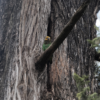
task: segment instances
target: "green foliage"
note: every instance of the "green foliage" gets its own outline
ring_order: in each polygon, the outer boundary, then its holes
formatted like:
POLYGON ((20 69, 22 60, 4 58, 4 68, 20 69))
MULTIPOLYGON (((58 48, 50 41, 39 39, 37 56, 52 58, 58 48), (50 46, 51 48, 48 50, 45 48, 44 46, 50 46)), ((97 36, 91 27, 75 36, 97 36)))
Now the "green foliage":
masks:
POLYGON ((84 88, 83 89, 81 92, 77 93, 77 96, 76 97, 80 100, 85 100, 89 97, 86 95, 86 92, 90 90, 90 88, 88 87, 84 88))
MULTIPOLYGON (((93 100, 100 100, 100 96, 97 96, 96 99, 93 100)), ((92 100, 92 99, 91 98, 91 100, 92 100)))
POLYGON ((97 31, 98 32, 98 36, 95 38, 91 40, 87 39, 88 43, 92 44, 91 45, 91 48, 95 48, 96 47, 97 52, 100 53, 100 31, 99 26, 98 28, 95 24, 94 27, 97 31))
POLYGON ((99 26, 98 28, 95 24, 94 27, 97 31, 100 31, 99 28, 99 26))
POLYGON ((90 43, 92 48, 97 47, 99 47, 100 39, 100 37, 97 37, 91 40, 87 39, 88 43, 90 43))
POLYGON ((75 73, 74 72, 74 76, 73 76, 76 82, 76 85, 78 89, 78 92, 82 91, 85 84, 86 82, 88 85, 88 80, 87 82, 88 76, 85 75, 81 77, 75 73))
POLYGON ((87 100, 97 100, 98 98, 98 97, 97 93, 94 93, 89 95, 87 100))
POLYGON ((79 100, 98 100, 98 98, 97 93, 94 93, 89 95, 88 93, 90 90, 90 88, 88 86, 89 81, 88 80, 88 76, 84 75, 81 77, 75 73, 74 72, 74 76, 73 76, 75 80, 77 88, 78 88, 78 92, 76 96, 78 99, 79 100))

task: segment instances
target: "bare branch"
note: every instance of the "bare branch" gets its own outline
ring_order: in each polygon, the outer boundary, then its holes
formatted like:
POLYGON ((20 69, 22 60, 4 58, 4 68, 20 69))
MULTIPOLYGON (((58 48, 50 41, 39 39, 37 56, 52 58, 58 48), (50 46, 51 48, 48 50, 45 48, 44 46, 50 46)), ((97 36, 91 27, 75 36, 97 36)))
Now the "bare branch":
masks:
POLYGON ((51 55, 55 52, 55 51, 65 39, 69 34, 78 20, 79 20, 82 15, 87 7, 90 1, 91 0, 85 0, 85 2, 81 5, 73 16, 62 31, 61 33, 57 38, 47 50, 40 56, 35 64, 37 70, 41 71, 45 68, 45 64, 48 59, 50 56, 51 55))

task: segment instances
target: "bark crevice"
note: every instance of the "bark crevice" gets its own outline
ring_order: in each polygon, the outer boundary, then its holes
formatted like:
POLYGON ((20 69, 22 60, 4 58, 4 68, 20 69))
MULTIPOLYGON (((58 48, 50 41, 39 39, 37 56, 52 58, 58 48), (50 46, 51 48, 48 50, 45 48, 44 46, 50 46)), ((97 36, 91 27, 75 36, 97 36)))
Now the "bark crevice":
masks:
POLYGON ((96 61, 100 61, 100 53, 97 53, 95 50, 95 59, 96 61))

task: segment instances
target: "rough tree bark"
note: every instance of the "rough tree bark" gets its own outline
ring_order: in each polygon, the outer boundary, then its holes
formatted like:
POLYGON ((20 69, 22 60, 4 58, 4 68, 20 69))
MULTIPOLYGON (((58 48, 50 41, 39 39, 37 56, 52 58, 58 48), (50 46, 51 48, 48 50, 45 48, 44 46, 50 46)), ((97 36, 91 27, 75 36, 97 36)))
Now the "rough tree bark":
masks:
POLYGON ((99 54, 96 50, 95 53, 95 59, 96 61, 100 61, 100 52, 99 54))
POLYGON ((38 73, 35 69, 35 60, 43 53, 42 49, 42 45, 45 37, 46 35, 50 35, 53 41, 54 40, 55 40, 66 24, 76 11, 77 9, 84 0, 12 0, 0 0, 0 9, 1 7, 0 14, 0 55, 1 53, 0 62, 1 66, 0 67, 0 100, 48 100, 50 96, 51 100, 71 100, 75 99, 75 94, 77 90, 72 76, 74 72, 78 73, 79 75, 88 74, 89 74, 91 83, 90 81, 91 92, 95 91, 94 90, 94 83, 93 74, 91 74, 94 70, 94 50, 89 48, 89 44, 87 43, 86 39, 91 39, 95 37, 95 31, 93 27, 94 27, 95 21, 95 16, 97 11, 99 0, 92 0, 86 11, 82 17, 79 21, 75 26, 68 37, 61 45, 56 51, 53 56, 53 62, 51 68, 51 80, 53 94, 49 95, 48 96, 48 92, 46 90, 47 77, 46 68, 45 69, 42 73, 38 73))

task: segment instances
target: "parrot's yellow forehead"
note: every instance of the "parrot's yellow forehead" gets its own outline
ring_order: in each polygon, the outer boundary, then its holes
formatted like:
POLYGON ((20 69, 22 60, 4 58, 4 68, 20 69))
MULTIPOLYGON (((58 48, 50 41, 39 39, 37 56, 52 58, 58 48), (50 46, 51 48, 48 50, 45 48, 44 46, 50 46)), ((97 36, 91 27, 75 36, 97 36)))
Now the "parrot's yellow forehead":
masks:
POLYGON ((51 37, 47 36, 46 35, 45 40, 50 40, 50 38, 51 37))

